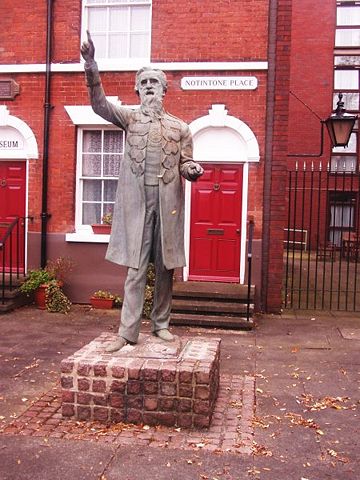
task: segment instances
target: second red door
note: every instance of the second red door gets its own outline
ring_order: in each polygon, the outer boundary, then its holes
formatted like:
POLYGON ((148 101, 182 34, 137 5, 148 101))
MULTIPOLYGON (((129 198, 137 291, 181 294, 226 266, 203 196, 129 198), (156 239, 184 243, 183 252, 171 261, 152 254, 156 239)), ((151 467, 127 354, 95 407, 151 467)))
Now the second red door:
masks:
POLYGON ((204 175, 196 182, 192 184, 191 208, 190 251, 189 280, 215 281, 226 282, 239 282, 240 262, 240 257, 242 182, 242 175, 243 169, 242 165, 233 165, 204 164, 204 175))

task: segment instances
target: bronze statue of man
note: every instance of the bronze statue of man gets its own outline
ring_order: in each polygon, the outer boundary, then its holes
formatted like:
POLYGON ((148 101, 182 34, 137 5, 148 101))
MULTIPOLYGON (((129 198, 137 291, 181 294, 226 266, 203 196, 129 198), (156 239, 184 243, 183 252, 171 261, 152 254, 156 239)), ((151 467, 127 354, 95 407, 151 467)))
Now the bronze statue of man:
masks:
POLYGON ((86 81, 93 110, 106 120, 123 129, 126 133, 126 143, 124 157, 121 162, 110 240, 106 256, 108 260, 128 267, 118 338, 106 351, 113 352, 118 350, 128 343, 133 344, 137 342, 140 329, 146 281, 146 272, 151 257, 154 261, 155 273, 154 301, 151 316, 153 334, 165 341, 171 341, 175 338, 168 330, 169 324, 174 268, 185 266, 184 239, 184 198, 182 177, 193 182, 204 173, 202 167, 192 159, 192 138, 188 125, 165 111, 163 107, 163 99, 167 90, 166 76, 162 71, 150 68, 142 68, 136 73, 135 90, 140 98, 141 104, 139 108, 133 109, 115 105, 106 99, 95 59, 95 49, 89 31, 88 40, 81 46, 81 52, 85 62, 86 81))

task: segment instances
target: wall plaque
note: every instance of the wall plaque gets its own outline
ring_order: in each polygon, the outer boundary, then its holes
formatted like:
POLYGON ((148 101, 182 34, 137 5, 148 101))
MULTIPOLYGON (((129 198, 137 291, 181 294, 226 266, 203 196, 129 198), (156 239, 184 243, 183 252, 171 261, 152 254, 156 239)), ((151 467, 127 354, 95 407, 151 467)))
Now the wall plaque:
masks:
POLYGON ((258 84, 257 77, 251 76, 214 77, 207 76, 197 77, 183 77, 181 80, 181 88, 184 90, 253 90, 257 88, 258 84))
POLYGON ((13 100, 20 92, 20 88, 18 84, 12 79, 0 79, 0 100, 13 100))

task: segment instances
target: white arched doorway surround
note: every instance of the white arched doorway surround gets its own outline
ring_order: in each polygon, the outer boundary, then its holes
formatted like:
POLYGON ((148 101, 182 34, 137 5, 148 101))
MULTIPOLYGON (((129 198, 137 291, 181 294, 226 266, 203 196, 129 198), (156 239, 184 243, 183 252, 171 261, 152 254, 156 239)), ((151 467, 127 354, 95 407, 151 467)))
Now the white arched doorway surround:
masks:
MULTIPOLYGON (((11 161, 11 168, 16 168, 23 172, 22 181, 21 185, 25 184, 25 206, 22 199, 22 211, 25 211, 25 216, 28 216, 28 185, 29 179, 28 172, 29 168, 27 159, 38 159, 38 148, 36 139, 34 134, 30 127, 22 120, 10 114, 8 109, 4 104, 0 108, 0 135, 2 142, 0 146, 0 162, 3 166, 8 165, 11 161)), ((24 253, 25 267, 26 269, 27 249, 27 242, 25 241, 25 249, 24 253)), ((27 238, 27 223, 25 223, 25 239, 27 238)), ((23 186, 20 187, 24 191, 23 186)), ((6 206, 6 198, 5 203, 6 206)))
POLYGON ((17 159, 21 160, 34 159, 38 159, 38 150, 36 138, 30 127, 22 120, 14 116, 12 116, 6 106, 2 105, 0 108, 0 130, 5 133, 5 135, 10 137, 12 142, 13 142, 14 148, 6 150, 0 149, 0 159, 17 159))
MULTIPOLYGON (((231 164, 243 164, 242 204, 240 250, 240 283, 244 283, 245 275, 245 259, 248 198, 248 167, 250 162, 259 162, 260 158, 258 142, 253 132, 242 120, 229 115, 224 104, 213 104, 208 115, 195 120, 189 126, 193 136, 194 146, 194 160, 201 162, 231 164)), ((187 181, 185 185, 185 249, 187 264, 183 271, 184 282, 188 280, 189 274, 190 242, 191 182, 187 181)))

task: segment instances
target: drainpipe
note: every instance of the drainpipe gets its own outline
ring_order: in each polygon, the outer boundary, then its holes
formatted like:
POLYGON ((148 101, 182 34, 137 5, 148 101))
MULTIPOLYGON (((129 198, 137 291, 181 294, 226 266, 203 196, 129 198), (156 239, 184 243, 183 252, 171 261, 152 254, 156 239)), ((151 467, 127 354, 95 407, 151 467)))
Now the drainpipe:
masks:
POLYGON ((47 224, 51 215, 47 212, 48 206, 48 163, 50 116, 50 114, 52 107, 50 103, 51 87, 51 60, 52 38, 52 22, 53 0, 47 0, 47 23, 46 46, 46 63, 45 86, 44 120, 43 139, 43 158, 42 181, 42 201, 41 224, 41 267, 44 268, 47 261, 47 224))
POLYGON ((262 311, 267 311, 268 276, 270 239, 270 229, 271 207, 270 203, 271 187, 272 163, 273 134, 274 120, 275 87, 276 61, 276 38, 277 0, 270 0, 268 10, 269 14, 268 61, 268 78, 267 97, 266 120, 265 160, 264 165, 264 186, 263 225, 262 260, 261 285, 262 285, 260 302, 262 311))

